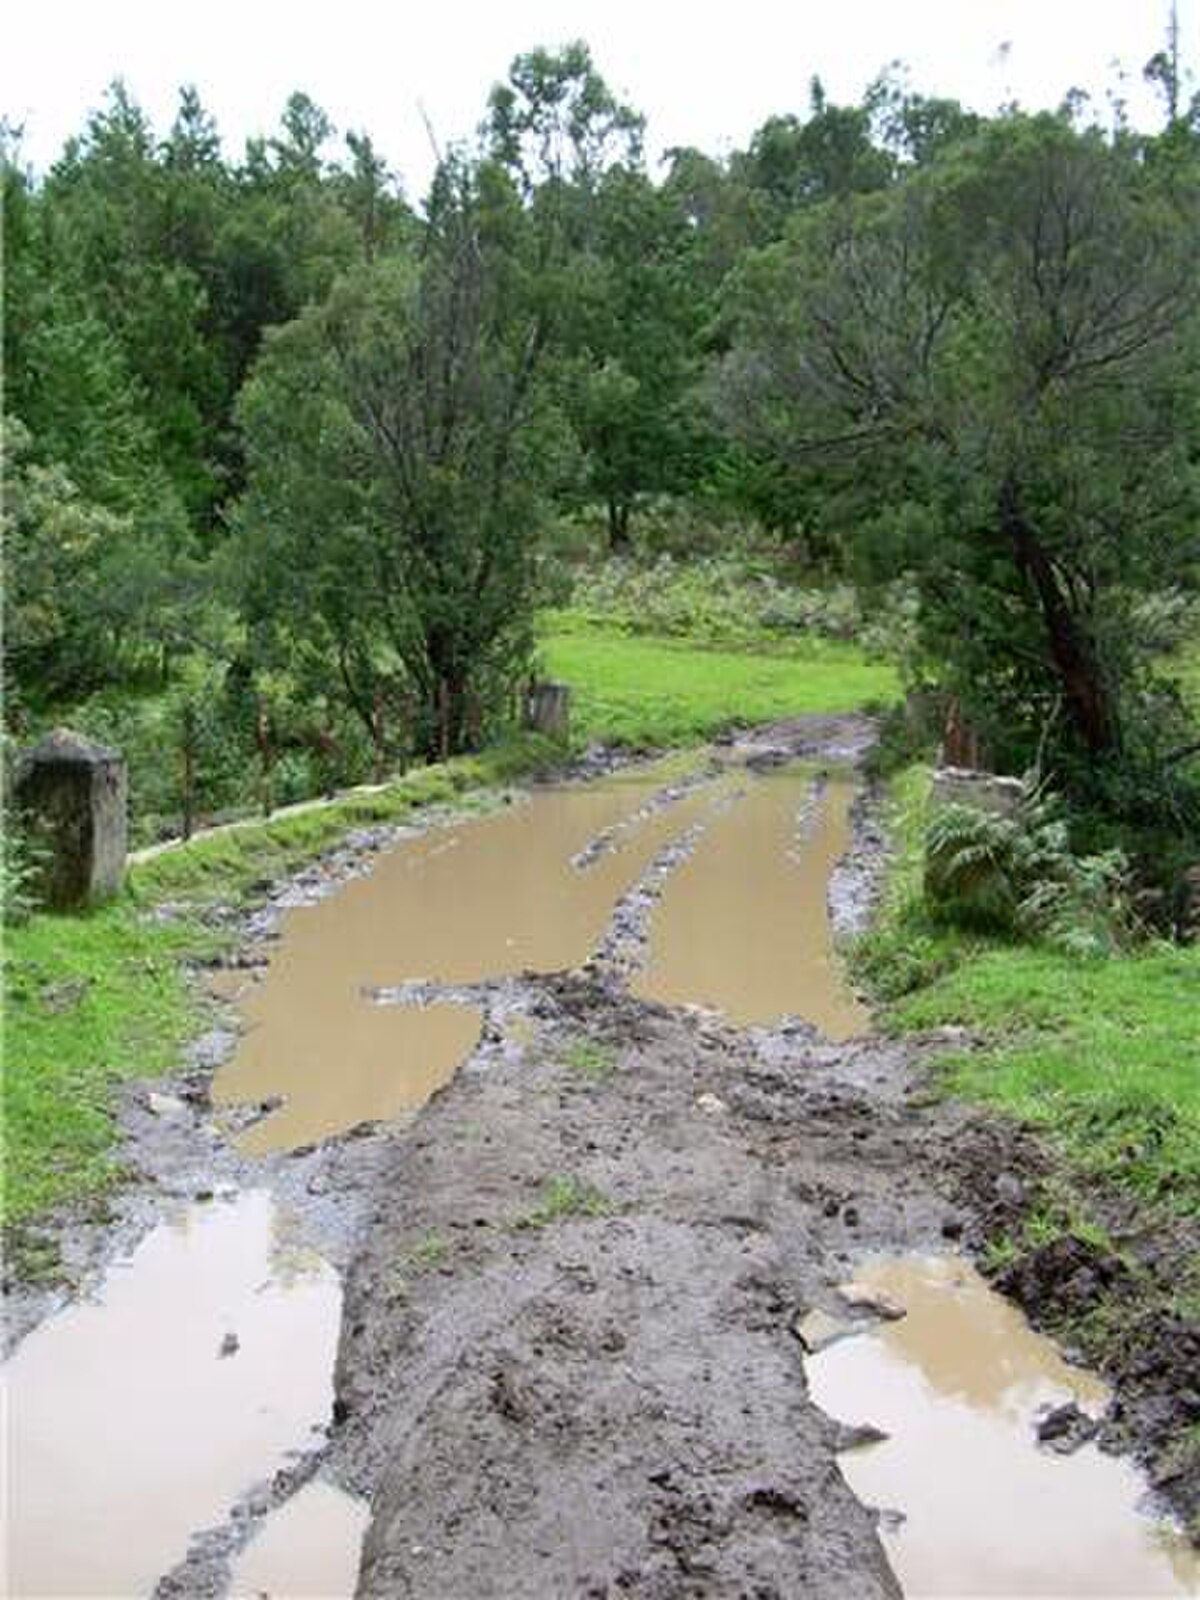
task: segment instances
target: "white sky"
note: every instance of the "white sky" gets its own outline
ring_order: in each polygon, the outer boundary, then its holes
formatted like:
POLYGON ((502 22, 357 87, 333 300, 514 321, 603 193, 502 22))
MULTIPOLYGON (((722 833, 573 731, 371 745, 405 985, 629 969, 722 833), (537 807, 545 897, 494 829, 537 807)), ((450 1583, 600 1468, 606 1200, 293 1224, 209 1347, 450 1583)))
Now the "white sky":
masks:
MULTIPOLYGON (((469 135, 482 117, 487 92, 521 50, 585 37, 605 78, 649 118, 647 153, 691 143, 715 154, 743 144, 769 114, 806 109, 808 80, 818 72, 835 100, 855 99, 882 66, 898 57, 907 63, 917 89, 954 96, 985 112, 1014 97, 1028 107, 1056 106, 1074 85, 1091 90, 1101 110, 1121 71, 1134 122, 1157 125, 1153 102, 1141 81, 1141 67, 1164 39, 1169 0, 741 0, 720 7, 660 0, 398 0, 376 5, 366 0, 191 0, 14 0, 6 16, 0 60, 0 113, 25 126, 24 157, 40 170, 51 162, 114 77, 120 74, 163 134, 172 120, 179 84, 193 80, 221 129, 227 154, 239 155, 246 135, 273 131, 288 93, 304 88, 339 126, 368 130, 416 199, 424 189, 431 163, 422 105, 442 142, 469 135)), ((1179 0, 1183 60, 1200 66, 1200 0, 1179 0)))

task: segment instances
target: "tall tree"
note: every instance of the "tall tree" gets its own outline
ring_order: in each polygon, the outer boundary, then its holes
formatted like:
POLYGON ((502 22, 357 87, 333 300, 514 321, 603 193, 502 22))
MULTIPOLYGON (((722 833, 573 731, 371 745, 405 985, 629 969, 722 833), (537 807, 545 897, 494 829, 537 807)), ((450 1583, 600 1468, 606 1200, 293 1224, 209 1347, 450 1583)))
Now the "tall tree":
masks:
POLYGON ((378 262, 344 277, 327 301, 273 336, 241 406, 250 462, 249 487, 238 516, 249 560, 291 573, 280 599, 293 603, 295 627, 317 612, 345 661, 377 662, 386 651, 402 663, 418 703, 416 743, 427 754, 454 752, 472 742, 505 704, 530 652, 536 494, 549 458, 539 416, 537 375, 548 337, 545 300, 539 295, 528 220, 502 171, 455 160, 438 171, 416 257, 378 262))
POLYGON ((798 220, 786 241, 748 264, 732 304, 739 343, 720 374, 719 401, 729 427, 793 463, 824 462, 826 493, 841 496, 859 548, 918 576, 926 641, 997 746, 1013 761, 1030 760, 1041 741, 1081 760, 1093 784, 1151 732, 1135 706, 1146 681, 1139 656, 1138 605, 1149 590, 1200 583, 1197 354, 1196 194, 1161 184, 1126 140, 1112 144, 1059 118, 1012 115, 888 193, 820 209, 798 220))

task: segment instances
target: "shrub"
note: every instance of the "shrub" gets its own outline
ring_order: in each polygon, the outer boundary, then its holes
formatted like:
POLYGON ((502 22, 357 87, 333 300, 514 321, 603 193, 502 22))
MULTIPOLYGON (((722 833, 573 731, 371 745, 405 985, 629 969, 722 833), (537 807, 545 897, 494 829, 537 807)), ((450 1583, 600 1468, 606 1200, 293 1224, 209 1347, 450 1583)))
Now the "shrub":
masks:
POLYGON ((1057 801, 1037 786, 1027 785, 1025 796, 1014 815, 1004 816, 954 804, 938 809, 928 823, 925 841, 925 896, 933 917, 966 928, 1043 940, 1072 954, 1106 953, 1126 942, 1133 930, 1129 867, 1124 853, 1115 849, 1088 856, 1075 856, 1057 801))

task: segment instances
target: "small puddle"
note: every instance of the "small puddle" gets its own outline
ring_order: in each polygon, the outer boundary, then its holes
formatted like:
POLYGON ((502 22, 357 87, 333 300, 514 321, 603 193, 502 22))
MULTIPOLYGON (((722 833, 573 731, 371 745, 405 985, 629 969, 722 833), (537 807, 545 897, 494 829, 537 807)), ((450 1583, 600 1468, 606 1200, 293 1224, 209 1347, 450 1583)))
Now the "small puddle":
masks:
POLYGON ((306 1485, 272 1514, 233 1564, 229 1600, 349 1600, 355 1591, 362 1543, 370 1517, 367 1502, 352 1496, 319 1478, 306 1485))
POLYGON ((826 895, 833 867, 851 844, 850 809, 855 790, 850 780, 832 779, 825 785, 814 817, 801 832, 800 819, 812 797, 812 777, 794 770, 750 779, 743 796, 714 821, 689 859, 674 872, 651 919, 649 964, 633 985, 634 993, 670 1004, 693 1003, 714 1007, 741 1025, 767 1024, 791 1014, 812 1022, 832 1040, 844 1040, 867 1031, 870 1015, 848 988, 834 948, 826 895))
POLYGON ((7 1420, 7 1483, 4 1512, 8 1594, 15 1596, 131 1596, 149 1593, 160 1576, 183 1558, 193 1531, 222 1522, 239 1495, 286 1463, 289 1453, 310 1446, 330 1415, 342 1292, 334 1270, 294 1238, 287 1219, 264 1190, 191 1208, 153 1230, 129 1257, 112 1265, 95 1299, 78 1303, 46 1321, 23 1341, 3 1370, 7 1420))
POLYGON ((903 1513, 898 1526, 883 1525, 881 1536, 906 1596, 1194 1596, 1200 1583, 1200 1560, 1170 1524, 1140 1514, 1147 1486, 1133 1465, 1086 1444, 1064 1456, 1036 1444, 1035 1426, 1042 1409, 1073 1401, 1089 1415, 1101 1411, 1109 1393, 1097 1378, 1068 1365, 1051 1342, 1040 1335, 964 1261, 945 1256, 870 1263, 854 1281, 905 1308, 906 1316, 832 1343, 807 1362, 810 1394, 823 1411, 844 1423, 879 1427, 890 1437, 840 1455, 842 1475, 863 1503, 903 1513))
POLYGON ((477 1044, 483 1015, 478 1007, 450 1002, 419 1006, 378 1006, 362 991, 421 980, 445 985, 481 982, 523 971, 549 972, 580 965, 600 940, 618 899, 641 877, 660 850, 714 804, 715 784, 702 786, 646 816, 641 809, 662 784, 656 777, 543 790, 511 809, 435 831, 399 846, 381 858, 370 875, 350 882, 327 900, 285 914, 279 945, 264 976, 240 1003, 247 1030, 233 1059, 217 1075, 212 1093, 219 1105, 284 1097, 286 1104, 237 1140, 245 1154, 290 1148, 422 1105, 477 1044), (571 864, 597 837, 610 836, 583 867, 571 864))

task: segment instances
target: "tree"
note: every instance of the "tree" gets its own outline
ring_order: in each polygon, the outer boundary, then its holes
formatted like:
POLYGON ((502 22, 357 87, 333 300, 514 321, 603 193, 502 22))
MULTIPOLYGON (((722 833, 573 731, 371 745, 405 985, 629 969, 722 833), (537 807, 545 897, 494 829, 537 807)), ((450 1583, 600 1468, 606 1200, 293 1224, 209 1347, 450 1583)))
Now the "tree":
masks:
POLYGON ((280 600, 291 604, 296 627, 315 612, 345 661, 377 662, 388 653, 404 667, 417 701, 416 743, 428 755, 452 753, 473 742, 506 703, 531 651, 532 563, 538 492, 549 459, 539 411, 538 370, 546 345, 547 321, 531 254, 529 225, 510 183, 498 169, 454 160, 438 172, 417 254, 367 265, 341 279, 327 301, 272 337, 240 407, 251 471, 238 519, 248 559, 265 573, 290 572, 280 600))
POLYGON ((823 463, 825 493, 840 499, 859 554, 878 571, 912 570, 919 582, 925 642, 1003 758, 1024 764, 1046 749, 1094 789, 1155 732, 1142 701, 1150 663, 1137 624, 1147 595, 1172 586, 1200 587, 1196 238, 1195 186, 1161 184, 1129 141, 1108 142, 1095 130, 1076 131, 1063 118, 1013 115, 991 125, 885 194, 827 206, 797 220, 785 242, 750 261, 729 306, 737 344, 720 372, 719 403, 730 431, 794 464, 823 463))

